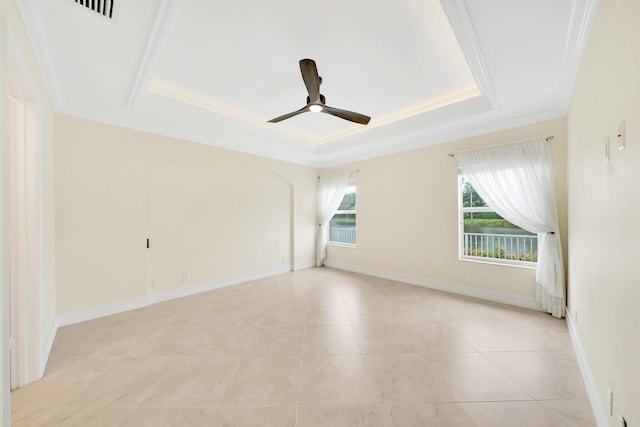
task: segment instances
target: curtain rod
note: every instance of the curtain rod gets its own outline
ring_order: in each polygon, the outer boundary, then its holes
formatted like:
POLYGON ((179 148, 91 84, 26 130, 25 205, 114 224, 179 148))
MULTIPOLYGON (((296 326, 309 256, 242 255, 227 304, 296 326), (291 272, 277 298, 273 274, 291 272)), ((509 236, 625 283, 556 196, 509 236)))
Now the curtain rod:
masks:
MULTIPOLYGON (((470 152, 486 148, 492 147, 496 147, 525 141, 537 138, 540 138, 538 137, 532 137, 534 138, 529 138, 521 140, 518 140, 506 143, 501 144, 497 144, 483 147, 470 149, 466 150, 456 151, 458 152, 449 153, 448 156, 452 158, 455 157, 456 154, 461 153, 470 152)), ((548 142, 552 141, 555 137, 552 135, 546 137, 544 141, 548 142)))
MULTIPOLYGON (((350 173, 355 172, 359 173, 360 172, 359 169, 354 169, 356 170, 345 171, 350 173)), ((336 173, 324 174, 327 175, 331 175, 339 173, 344 173, 342 172, 334 172, 336 173)), ((319 179, 320 179, 321 176, 316 177, 319 179)), ((322 176, 324 176, 323 174, 322 176)))

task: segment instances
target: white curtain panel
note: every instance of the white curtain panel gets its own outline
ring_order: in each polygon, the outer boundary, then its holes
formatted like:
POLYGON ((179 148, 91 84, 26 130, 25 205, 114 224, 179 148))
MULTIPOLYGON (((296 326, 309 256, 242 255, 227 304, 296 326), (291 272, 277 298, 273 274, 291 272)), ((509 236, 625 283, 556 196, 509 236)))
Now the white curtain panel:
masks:
POLYGON ((538 235, 538 258, 536 272, 536 300, 546 311, 559 318, 565 316, 565 292, 563 259, 558 220, 550 153, 546 138, 542 137, 470 151, 457 153, 455 157, 460 171, 472 184, 482 199, 500 215, 513 224, 538 235))
POLYGON ((337 210, 344 196, 344 192, 350 181, 350 172, 340 173, 320 176, 318 186, 317 217, 318 222, 317 247, 316 266, 322 266, 326 257, 326 250, 327 236, 326 227, 329 222, 337 210))

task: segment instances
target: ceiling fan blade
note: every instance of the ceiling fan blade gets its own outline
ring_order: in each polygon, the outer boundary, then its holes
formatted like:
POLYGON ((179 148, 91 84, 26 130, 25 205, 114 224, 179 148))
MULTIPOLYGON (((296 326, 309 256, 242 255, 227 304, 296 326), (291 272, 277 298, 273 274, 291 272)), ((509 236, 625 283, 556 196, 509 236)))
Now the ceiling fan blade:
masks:
POLYGON ((360 124, 365 125, 369 124, 370 118, 368 116, 354 112, 349 111, 336 108, 324 105, 322 112, 339 117, 346 120, 360 124))
POLYGON ((310 59, 303 59, 299 61, 301 73, 310 99, 310 103, 320 103, 320 94, 319 90, 320 84, 320 77, 319 77, 315 61, 310 59))
POLYGON ((308 106, 306 106, 296 111, 282 115, 273 119, 269 120, 268 123, 275 123, 288 119, 305 112, 309 111, 308 106))

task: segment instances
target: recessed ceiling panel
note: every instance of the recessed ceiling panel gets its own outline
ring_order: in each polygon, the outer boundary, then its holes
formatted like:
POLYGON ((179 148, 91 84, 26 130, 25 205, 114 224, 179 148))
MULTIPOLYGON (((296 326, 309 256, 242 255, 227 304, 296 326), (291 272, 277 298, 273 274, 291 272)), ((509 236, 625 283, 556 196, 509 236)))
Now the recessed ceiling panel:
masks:
MULTIPOLYGON (((262 125, 270 119, 305 106, 307 94, 297 62, 303 58, 315 59, 322 80, 321 91, 330 106, 358 112, 372 117, 371 127, 428 111, 448 99, 456 102, 479 94, 475 81, 438 0, 356 1, 303 2, 294 0, 279 0, 268 2, 232 2, 189 0, 182 9, 159 60, 149 90, 186 102, 191 102, 213 111, 262 125)), ((318 142, 366 128, 328 115, 307 113, 268 127, 293 133, 318 142)))

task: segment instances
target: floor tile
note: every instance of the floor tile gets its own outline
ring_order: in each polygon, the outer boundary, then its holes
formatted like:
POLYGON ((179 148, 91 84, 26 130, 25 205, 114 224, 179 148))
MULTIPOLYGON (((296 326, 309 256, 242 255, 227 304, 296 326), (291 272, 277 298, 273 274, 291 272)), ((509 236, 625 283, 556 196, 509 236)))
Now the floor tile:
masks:
POLYGON ((243 355, 251 339, 251 329, 245 328, 239 328, 229 329, 212 327, 208 329, 198 329, 183 327, 169 327, 157 331, 143 340, 126 355, 132 357, 144 357, 151 354, 158 356, 172 355, 176 354, 191 355, 199 353, 211 353, 216 351, 222 354, 243 355))
POLYGON ((552 427, 596 427, 594 416, 590 404, 588 400, 550 400, 538 402, 547 410, 550 417, 552 427))
POLYGON ((59 329, 43 379, 11 393, 13 426, 67 425, 178 426, 296 426, 340 426, 490 426, 595 427, 594 421, 565 322, 543 313, 470 298, 373 277, 326 268, 313 268, 231 286, 59 329))
POLYGON ((118 362, 114 367, 94 381, 77 388, 62 399, 61 406, 108 407, 116 407, 133 408, 138 406, 149 394, 167 371, 166 361, 162 358, 125 358, 118 362))
POLYGON ((240 426, 247 427, 294 427, 296 411, 295 406, 290 407, 261 407, 257 408, 247 407, 219 407, 216 411, 214 415, 207 424, 207 427, 236 427, 240 426))
POLYGON ((152 427, 171 427, 194 426, 206 426, 214 412, 212 408, 136 408, 131 411, 123 422, 121 426, 152 427))
POLYGON ((381 395, 374 385, 373 381, 360 355, 332 355, 328 356, 317 356, 308 358, 303 361, 300 380, 299 405, 350 405, 375 404, 381 402, 381 395))
POLYGON ((473 419, 476 423, 478 427, 510 427, 514 426, 523 427, 551 427, 551 420, 547 412, 538 402, 532 401, 527 402, 488 402, 466 403, 462 404, 463 408, 473 419))
POLYGON ((377 406, 357 406, 353 407, 345 406, 337 407, 299 407, 298 411, 296 427, 385 427, 383 420, 377 406))
POLYGON ((138 405, 142 407, 158 408, 165 407, 171 408, 188 407, 215 407, 229 384, 232 374, 239 364, 239 358, 230 358, 226 360, 216 360, 212 357, 205 356, 185 357, 180 360, 181 364, 177 366, 172 366, 168 372, 162 376, 153 388, 138 405))
POLYGON ((343 307, 345 306, 344 299, 341 292, 316 292, 310 295, 307 303, 309 307, 324 306, 336 306, 343 307))
POLYGON ((385 405, 380 408, 385 423, 385 427, 413 427, 426 426, 469 427, 477 427, 473 421, 465 412, 459 404, 453 403, 441 403, 439 404, 409 405, 385 405))
POLYGON ((430 367, 429 362, 419 355, 409 354, 391 354, 387 355, 363 355, 362 358, 367 374, 379 396, 379 403, 420 403, 443 402, 455 402, 456 399, 442 377, 436 374, 430 367))
POLYGON ((295 359, 276 357, 255 357, 251 356, 240 362, 219 405, 227 406, 295 406, 296 404, 300 366, 300 361, 295 359))
POLYGON ((480 351, 531 351, 536 349, 516 331, 511 330, 505 325, 498 322, 488 321, 483 323, 479 323, 475 321, 468 321, 454 324, 454 329, 458 335, 462 337, 465 341, 472 345, 475 350, 480 351))
POLYGON ((424 356, 429 362, 429 367, 435 376, 442 378, 459 402, 480 401, 525 400, 533 400, 532 396, 527 393, 516 383, 487 360, 480 353, 451 353, 447 355, 430 355, 424 356))
POLYGON ((58 358, 49 362, 44 378, 24 388, 17 389, 11 393, 11 403, 13 408, 34 407, 48 407, 61 405, 68 395, 76 393, 78 389, 99 380, 105 373, 110 372, 116 364, 120 362, 121 358, 90 356, 76 359, 66 358, 58 358))
POLYGON ((118 427, 124 425, 124 421, 128 417, 132 410, 128 408, 103 408, 83 407, 79 408, 73 407, 60 407, 58 408, 52 408, 43 413, 31 413, 29 417, 23 418, 12 417, 12 426, 26 426, 30 427, 37 426, 52 426, 81 427, 97 425, 107 427, 118 427))
POLYGON ((285 304, 266 312, 262 315, 258 322, 261 326, 272 326, 295 325, 303 325, 305 322, 307 314, 307 306, 296 304, 285 304))
POLYGON ((456 331, 447 324, 431 322, 427 323, 422 322, 414 324, 380 323, 357 323, 353 325, 360 348, 363 353, 375 353, 379 354, 392 353, 468 352, 475 352, 474 348, 454 332, 456 331))
POLYGON ((350 325, 351 323, 346 307, 338 305, 325 305, 319 306, 310 307, 307 313, 306 320, 306 325, 350 325))
POLYGON ((558 399, 587 399, 585 388, 578 365, 572 353, 561 353, 541 351, 542 352, 510 352, 482 353, 485 357, 499 369, 510 377, 532 396, 537 400, 558 399))
POLYGON ((295 325, 273 326, 264 326, 256 328, 253 332, 251 340, 246 353, 253 356, 275 356, 291 358, 300 358, 302 350, 305 329, 303 324, 295 325))
POLYGON ((305 327, 304 348, 304 353, 309 355, 336 354, 359 354, 360 350, 352 327, 351 325, 316 325, 305 327))

